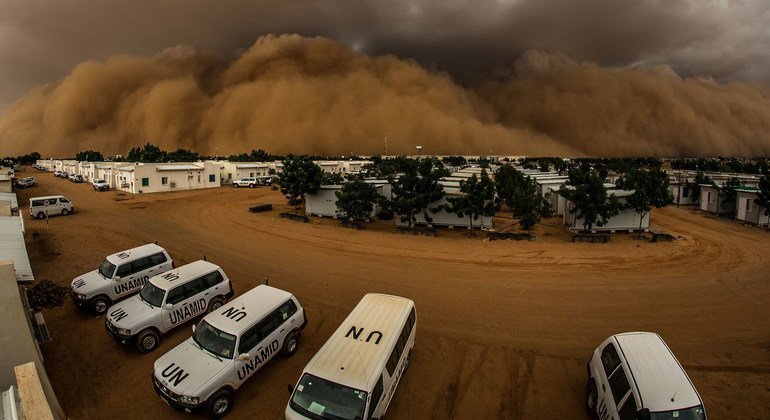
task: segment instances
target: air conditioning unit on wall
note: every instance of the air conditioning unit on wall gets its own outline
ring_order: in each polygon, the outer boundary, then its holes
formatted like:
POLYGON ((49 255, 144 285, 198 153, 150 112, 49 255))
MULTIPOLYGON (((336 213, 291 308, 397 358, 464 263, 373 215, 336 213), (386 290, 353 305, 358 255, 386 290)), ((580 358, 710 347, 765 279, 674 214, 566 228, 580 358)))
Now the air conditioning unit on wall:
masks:
POLYGON ((176 184, 175 182, 170 182, 169 184, 170 188, 175 188, 176 184))

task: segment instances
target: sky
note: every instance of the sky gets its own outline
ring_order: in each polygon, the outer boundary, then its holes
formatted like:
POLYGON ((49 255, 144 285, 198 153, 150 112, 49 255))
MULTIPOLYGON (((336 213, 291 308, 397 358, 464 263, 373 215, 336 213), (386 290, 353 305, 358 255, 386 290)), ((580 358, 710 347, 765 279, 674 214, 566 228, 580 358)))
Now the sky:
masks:
MULTIPOLYGON (((11 105, 39 86, 56 86, 71 77, 81 63, 104 63, 117 56, 156 57, 171 48, 193 48, 198 55, 217 55, 218 68, 226 67, 254 48, 265 35, 297 34, 304 39, 322 37, 365 57, 391 55, 430 74, 445 73, 460 88, 473 90, 463 101, 476 101, 482 87, 494 80, 511 76, 519 62, 518 76, 533 63, 531 51, 542 51, 550 57, 567 57, 569 62, 594 65, 609 71, 640 69, 669 73, 676 77, 755 86, 761 98, 757 106, 766 106, 765 88, 770 82, 770 0, 439 0, 412 1, 336 0, 295 0, 227 1, 197 0, 71 1, 0 0, 0 114, 0 119, 19 121, 9 111, 11 105)), ((473 118, 483 123, 510 125, 496 111, 493 117, 485 116, 484 106, 474 105, 473 118)), ((726 149, 754 153, 766 151, 765 144, 758 148, 726 149)), ((541 131, 544 135, 553 137, 553 126, 541 131)), ((765 120, 749 134, 755 137, 765 120)), ((10 123, 5 122, 6 143, 10 123)), ((592 148, 576 148, 590 154, 592 148)), ((486 96, 484 102, 499 102, 486 96)), ((522 129, 533 130, 529 122, 522 129)))

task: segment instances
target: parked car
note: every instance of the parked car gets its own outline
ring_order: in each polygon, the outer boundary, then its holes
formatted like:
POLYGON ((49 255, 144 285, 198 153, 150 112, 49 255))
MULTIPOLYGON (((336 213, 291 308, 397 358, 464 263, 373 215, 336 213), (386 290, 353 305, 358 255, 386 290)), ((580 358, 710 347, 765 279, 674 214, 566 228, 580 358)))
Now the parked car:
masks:
POLYGON ((69 177, 70 182, 81 183, 83 182, 83 178, 82 175, 78 174, 72 174, 69 177))
POLYGON ((587 407, 590 413, 604 419, 636 420, 669 419, 706 420, 707 417, 702 400, 690 379, 667 345, 658 334, 646 332, 631 332, 614 335, 606 339, 594 352, 588 363, 587 407))
POLYGON ((193 335, 155 361, 151 379, 156 392, 168 405, 178 410, 190 413, 203 411, 213 418, 223 418, 232 408, 235 392, 251 377, 279 353, 287 357, 297 353, 300 333, 307 323, 304 310, 298 301, 291 293, 265 285, 260 285, 205 316, 198 325, 193 327, 193 335))
POLYGON ((31 217, 41 219, 45 218, 46 216, 63 215, 67 215, 74 212, 74 203, 70 202, 66 197, 60 195, 56 196, 35 197, 30 198, 30 213, 31 217))
POLYGON ((248 177, 246 178, 242 178, 238 180, 233 181, 233 185, 235 188, 242 187, 246 187, 255 188, 255 187, 258 183, 257 179, 252 177, 248 177))
POLYGON ((54 172, 54 176, 57 177, 61 177, 62 171, 58 170, 55 170, 54 172))
POLYGON ((148 244, 107 256, 98 268, 74 279, 71 284, 70 295, 77 306, 88 309, 98 315, 104 314, 114 302, 139 292, 149 278, 165 272, 174 268, 174 263, 166 250, 156 244, 148 244))
POLYGON ((105 322, 106 331, 116 340, 124 344, 134 343, 141 352, 146 353, 153 351, 159 344, 162 335, 205 312, 210 312, 220 308, 234 295, 230 281, 219 266, 205 261, 198 260, 149 279, 139 293, 112 307, 105 322))
POLYGON ((36 185, 36 181, 34 177, 25 177, 16 181, 16 187, 20 189, 32 187, 36 185))
POLYGON ((107 191, 110 189, 109 185, 106 180, 101 179, 97 179, 92 182, 92 186, 95 191, 107 191))
POLYGON ((69 178, 69 173, 65 171, 61 171, 59 176, 60 178, 67 179, 69 178))

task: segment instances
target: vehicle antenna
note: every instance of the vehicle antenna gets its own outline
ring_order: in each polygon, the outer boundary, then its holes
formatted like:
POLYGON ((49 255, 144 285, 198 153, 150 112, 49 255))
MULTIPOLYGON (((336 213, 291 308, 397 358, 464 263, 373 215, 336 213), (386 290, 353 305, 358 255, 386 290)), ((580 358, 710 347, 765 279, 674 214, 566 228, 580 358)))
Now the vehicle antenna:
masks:
POLYGON ((672 402, 674 402, 676 394, 676 391, 672 396, 670 400, 672 402))
POLYGON ((267 275, 265 275, 264 282, 265 285, 269 285, 269 280, 267 275))

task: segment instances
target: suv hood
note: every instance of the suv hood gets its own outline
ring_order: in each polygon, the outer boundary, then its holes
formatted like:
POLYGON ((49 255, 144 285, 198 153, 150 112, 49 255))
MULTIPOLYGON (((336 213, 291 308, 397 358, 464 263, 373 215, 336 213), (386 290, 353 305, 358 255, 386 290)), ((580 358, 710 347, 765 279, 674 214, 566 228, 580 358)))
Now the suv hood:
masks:
POLYGON ((93 270, 74 279, 71 284, 71 289, 76 293, 87 295, 87 298, 92 298, 94 295, 106 290, 110 285, 112 281, 111 279, 105 279, 97 270, 93 270))
POLYGON ((221 361, 206 351, 199 348, 192 338, 189 338, 154 362, 154 376, 167 388, 178 395, 198 396, 194 394, 213 377, 231 363, 232 359, 225 359, 220 357, 221 361))
POLYGON ((159 316, 162 310, 152 306, 142 300, 138 294, 110 307, 107 316, 108 321, 113 325, 120 328, 127 328, 132 330, 132 333, 145 325, 146 321, 159 316))

